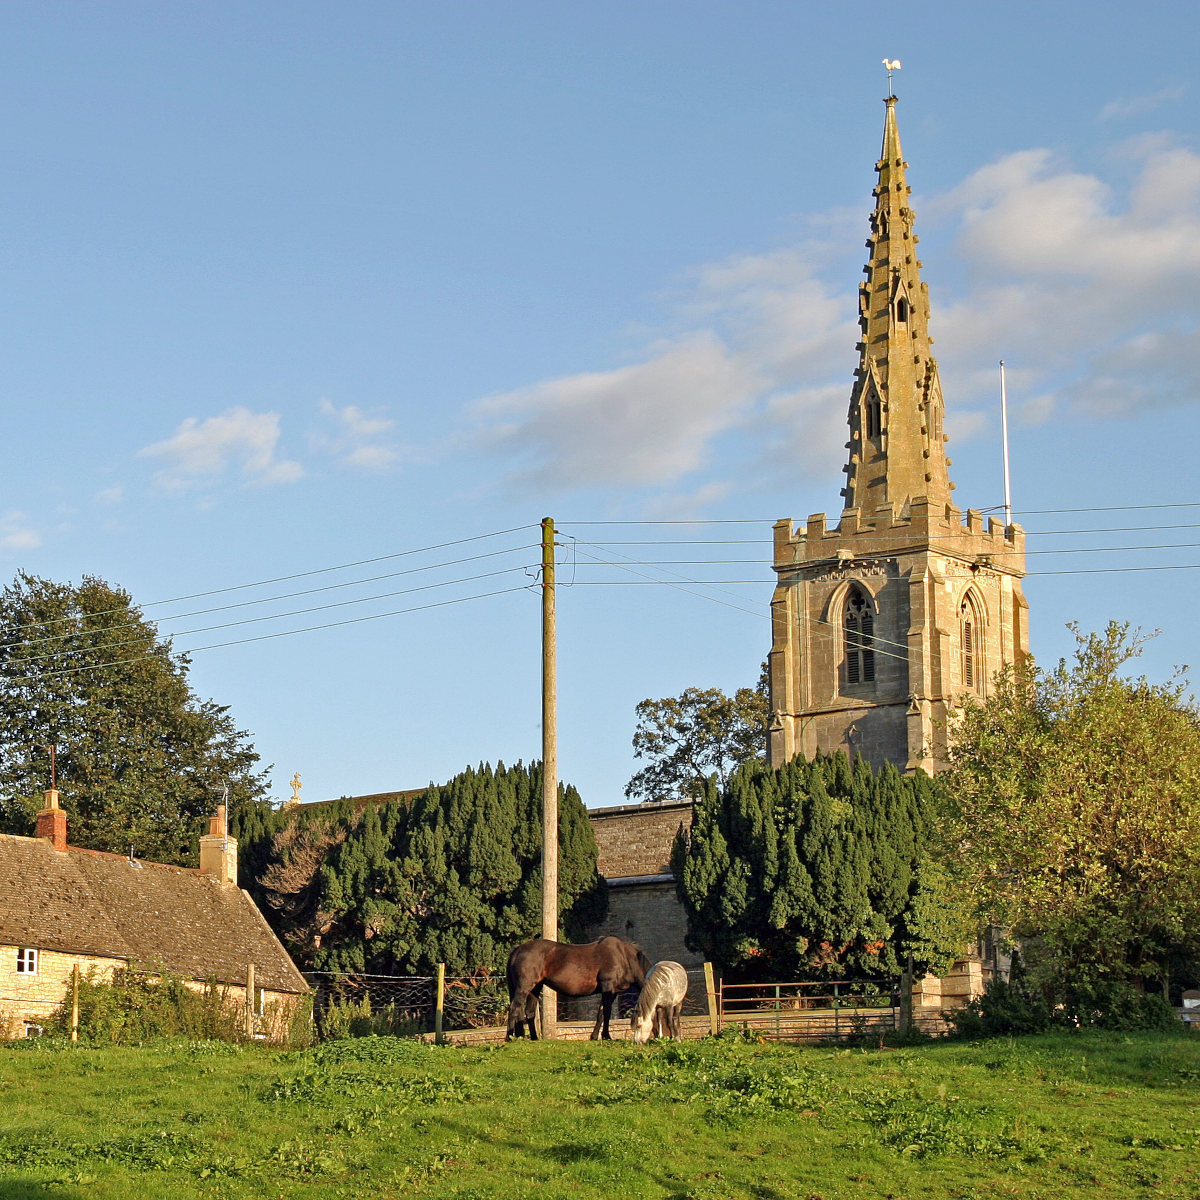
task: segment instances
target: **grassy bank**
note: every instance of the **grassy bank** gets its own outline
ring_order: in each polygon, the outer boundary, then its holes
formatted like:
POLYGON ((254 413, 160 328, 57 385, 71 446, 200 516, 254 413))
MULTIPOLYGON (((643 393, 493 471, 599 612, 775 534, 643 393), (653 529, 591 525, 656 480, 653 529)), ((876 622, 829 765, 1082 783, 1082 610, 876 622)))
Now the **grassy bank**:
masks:
POLYGON ((800 1200, 868 1197, 963 1198, 1169 1195, 1180 1200, 1200 1200, 1200 1036, 1082 1035, 880 1050, 801 1048, 722 1040, 638 1048, 626 1043, 520 1043, 502 1047, 442 1048, 391 1039, 360 1039, 293 1053, 212 1043, 97 1049, 35 1043, 0 1048, 0 1200, 30 1197, 310 1198, 420 1196, 481 1200, 545 1197, 800 1200))

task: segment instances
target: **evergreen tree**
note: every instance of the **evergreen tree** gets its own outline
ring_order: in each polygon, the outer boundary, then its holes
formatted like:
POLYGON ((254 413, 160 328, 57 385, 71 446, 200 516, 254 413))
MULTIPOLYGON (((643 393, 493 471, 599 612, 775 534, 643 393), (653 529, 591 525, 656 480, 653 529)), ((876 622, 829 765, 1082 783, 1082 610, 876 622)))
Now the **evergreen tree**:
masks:
MULTIPOLYGON (((441 961, 453 975, 483 967, 501 969, 512 945, 539 935, 541 924, 541 766, 501 765, 470 768, 442 786, 432 786, 406 803, 400 800, 356 815, 344 809, 335 816, 313 818, 303 813, 274 813, 261 824, 271 843, 259 884, 266 914, 297 961, 320 970, 350 970, 389 974, 428 974, 441 961)), ((574 787, 566 786, 559 793, 559 877, 563 932, 570 941, 603 915, 607 892, 596 870, 596 846, 584 807, 574 787)), ((258 862, 264 835, 256 833, 251 852, 258 862)))
POLYGON ((877 775, 861 760, 852 765, 842 753, 806 762, 799 759, 773 770, 756 763, 744 764, 720 792, 710 780, 695 809, 691 831, 677 836, 672 860, 679 894, 688 914, 689 944, 738 976, 782 979, 820 975, 891 979, 909 963, 919 971, 944 968, 962 949, 971 931, 960 906, 951 902, 952 884, 936 852, 934 830, 939 794, 925 775, 902 776, 890 765, 877 775))
POLYGON ((0 831, 29 834, 49 783, 48 747, 56 747, 57 774, 72 845, 125 853, 132 846, 139 857, 178 864, 196 864, 203 817, 211 813, 227 787, 230 807, 235 810, 263 796, 264 782, 254 750, 224 707, 198 698, 188 683, 189 658, 173 652, 125 592, 91 576, 74 587, 22 574, 0 594, 0 831))

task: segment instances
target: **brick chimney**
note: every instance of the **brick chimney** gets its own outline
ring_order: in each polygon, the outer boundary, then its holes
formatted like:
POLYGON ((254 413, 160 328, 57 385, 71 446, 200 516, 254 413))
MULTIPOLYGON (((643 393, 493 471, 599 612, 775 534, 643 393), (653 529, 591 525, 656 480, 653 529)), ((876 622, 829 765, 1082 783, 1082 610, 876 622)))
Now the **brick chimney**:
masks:
POLYGON ((45 791, 45 807, 37 814, 36 837, 49 839, 55 851, 65 851, 67 847, 67 815, 59 804, 60 794, 57 789, 52 788, 45 791))
POLYGON ((223 884, 237 885, 237 841, 228 834, 226 811, 225 805, 219 805, 214 816, 209 819, 209 833, 199 839, 200 853, 200 869, 215 876, 223 884))

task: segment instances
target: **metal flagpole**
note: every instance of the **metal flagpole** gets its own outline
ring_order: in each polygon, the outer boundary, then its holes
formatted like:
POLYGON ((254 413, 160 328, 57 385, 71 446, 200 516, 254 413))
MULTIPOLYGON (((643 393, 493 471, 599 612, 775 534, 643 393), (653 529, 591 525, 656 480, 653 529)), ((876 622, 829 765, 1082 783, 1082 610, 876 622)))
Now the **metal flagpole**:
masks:
POLYGON ((1008 428, 1005 370, 1004 360, 1000 360, 1000 377, 1002 420, 1002 445, 1003 467, 1004 505, 1005 523, 1009 527, 1012 523, 1009 463, 1008 428))

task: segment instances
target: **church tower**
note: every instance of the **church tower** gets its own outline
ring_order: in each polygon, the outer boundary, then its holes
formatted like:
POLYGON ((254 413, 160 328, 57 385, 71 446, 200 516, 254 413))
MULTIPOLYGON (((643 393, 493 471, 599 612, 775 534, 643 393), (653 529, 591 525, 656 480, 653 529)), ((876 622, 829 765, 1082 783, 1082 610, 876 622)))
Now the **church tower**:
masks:
POLYGON ((812 514, 801 529, 785 518, 774 526, 774 568, 778 577, 772 607, 770 763, 780 765, 796 755, 841 749, 876 766, 891 762, 903 770, 936 770, 945 762, 947 729, 962 696, 986 697, 996 671, 1028 654, 1027 607, 1020 584, 1024 573, 1024 531, 968 508, 965 516, 953 502, 943 428, 944 404, 929 331, 929 295, 923 282, 896 117, 896 96, 888 96, 865 275, 859 289, 860 359, 851 393, 843 510, 835 528, 828 528, 825 513, 812 514))

